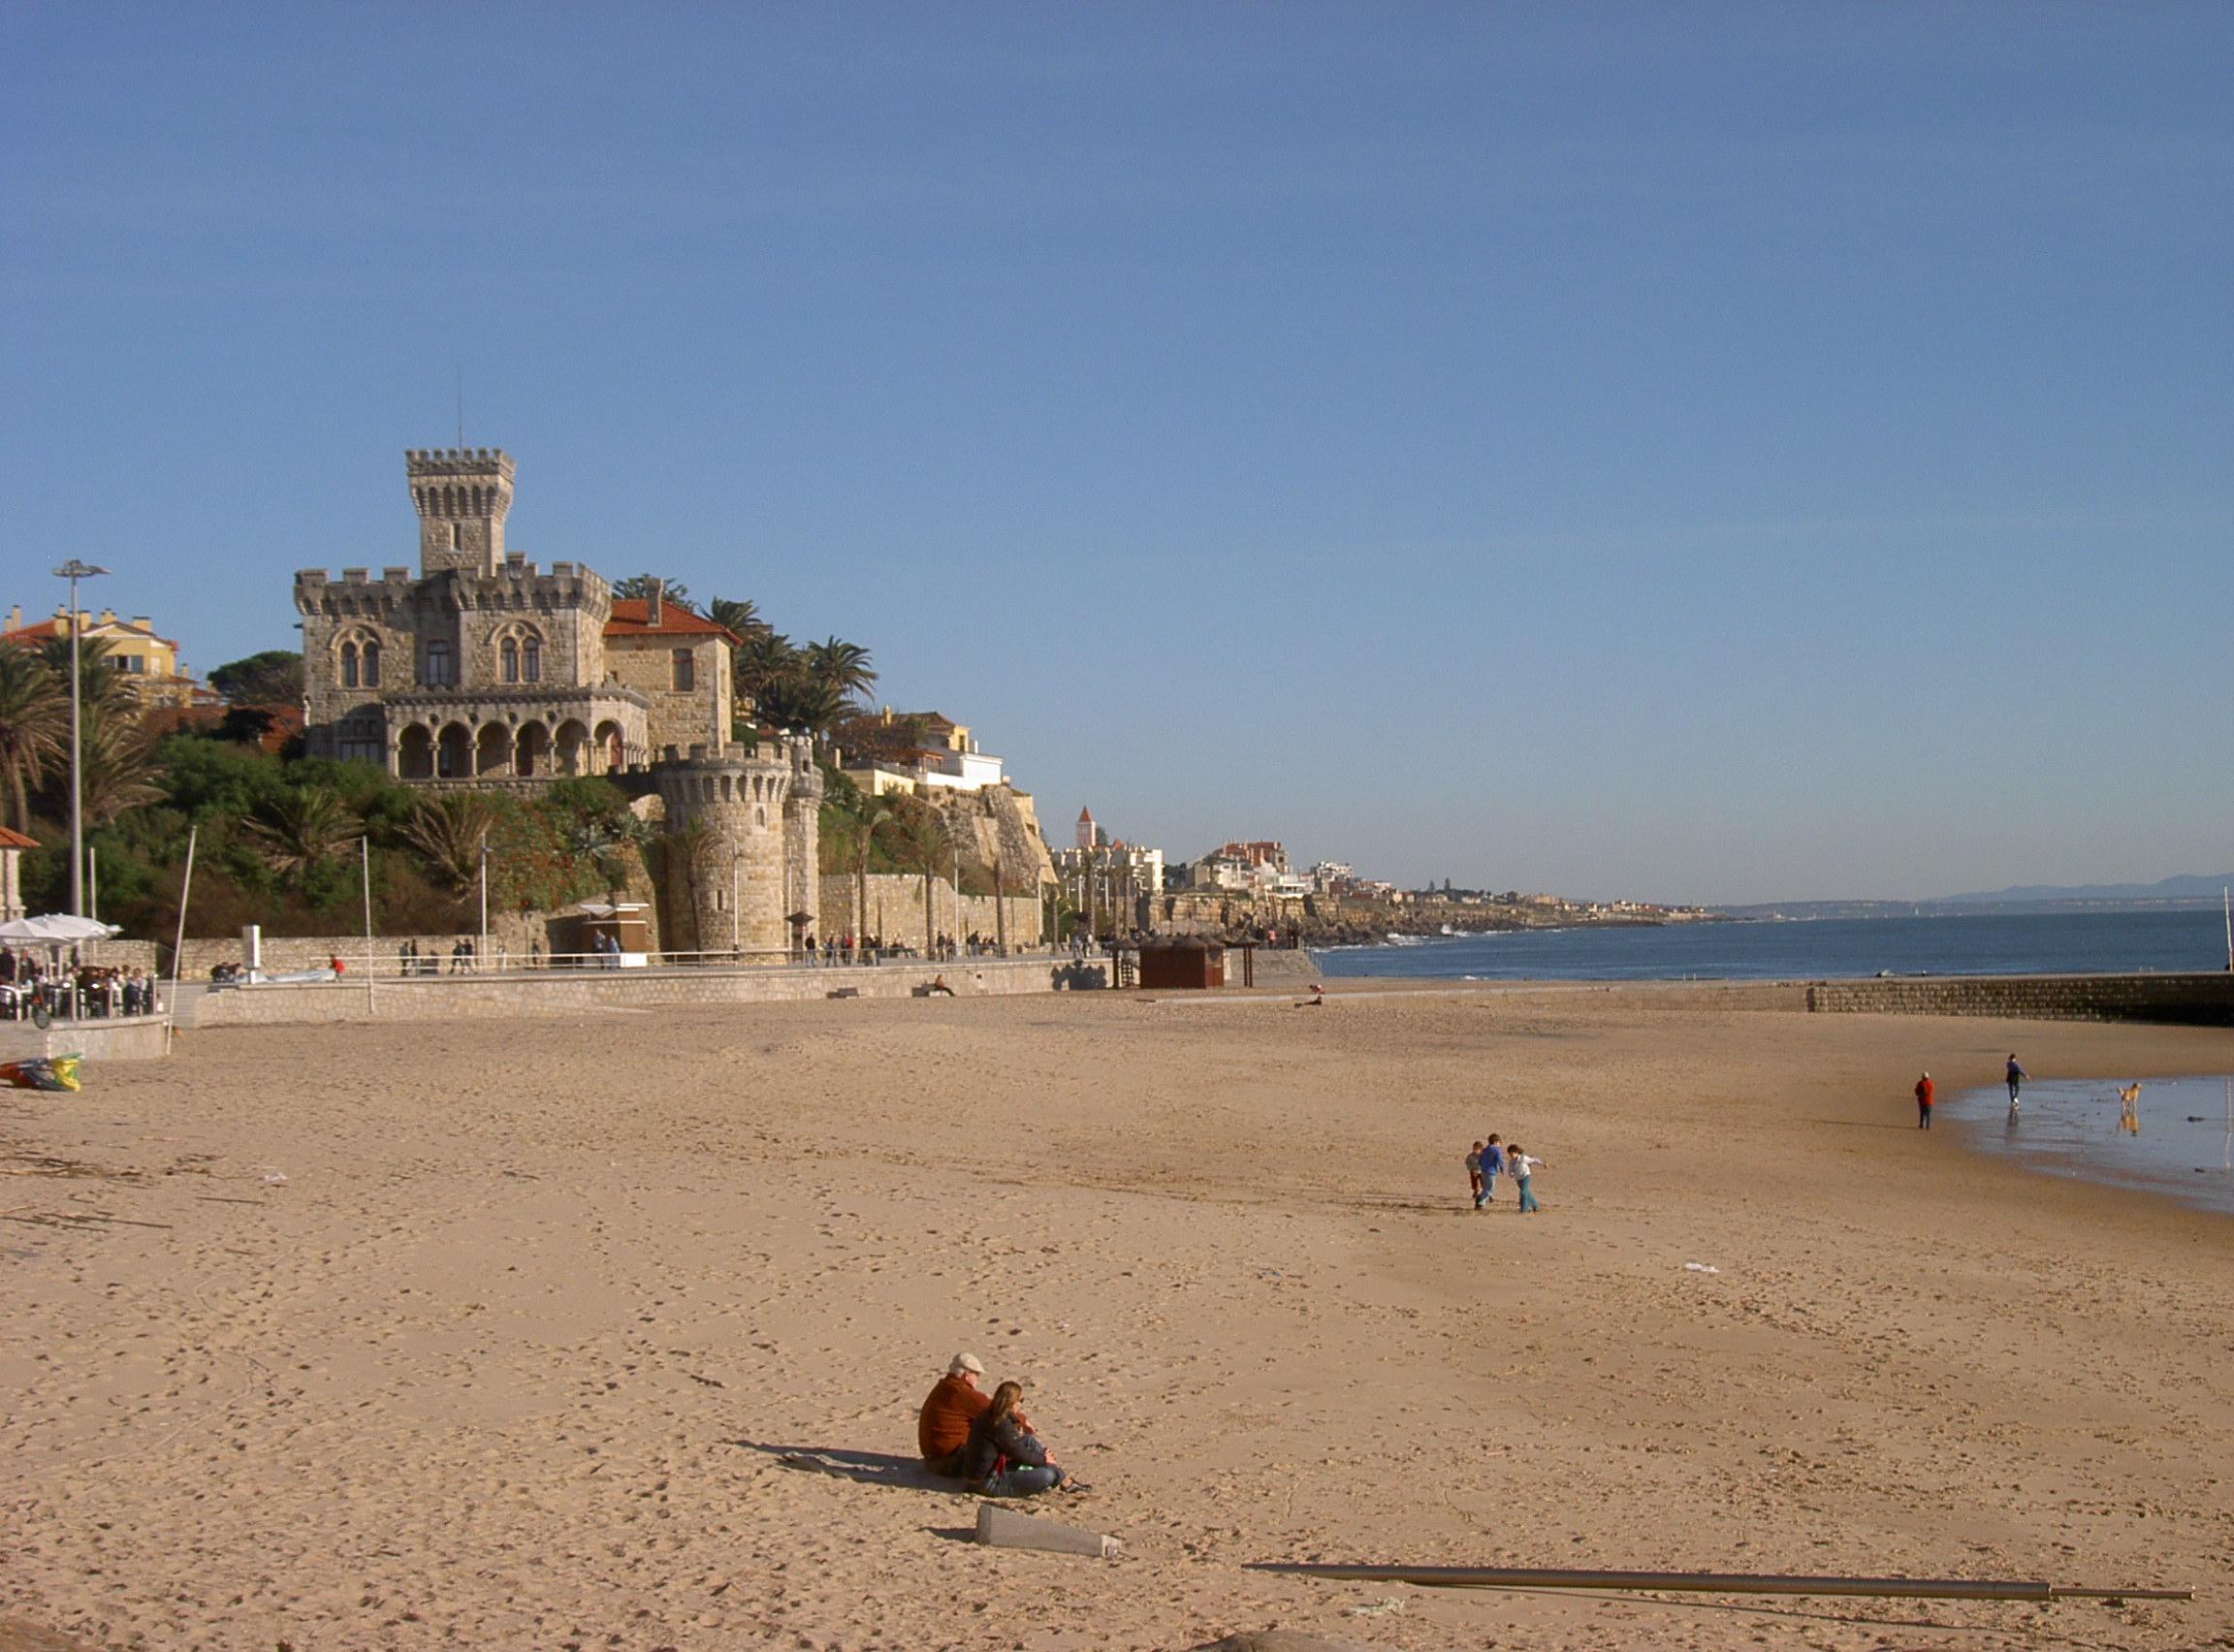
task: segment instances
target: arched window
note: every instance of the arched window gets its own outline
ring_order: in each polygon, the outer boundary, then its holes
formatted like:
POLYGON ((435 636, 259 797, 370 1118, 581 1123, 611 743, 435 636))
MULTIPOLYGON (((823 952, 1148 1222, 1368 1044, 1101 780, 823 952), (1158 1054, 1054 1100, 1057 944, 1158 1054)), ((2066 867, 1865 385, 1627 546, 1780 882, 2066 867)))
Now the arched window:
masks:
POLYGON ((380 685, 380 665, 381 648, 377 642, 366 642, 361 649, 361 673, 362 686, 376 687, 380 685))
POLYGON ((508 637, 500 643, 501 681, 507 683, 518 683, 521 680, 521 662, 519 645, 515 639, 508 637))
POLYGON ((522 681, 532 683, 540 682, 540 644, 538 639, 531 635, 524 638, 521 649, 521 661, 522 681))
POLYGON ((353 642, 343 642, 340 649, 340 682, 342 686, 352 688, 360 687, 360 659, 358 646, 353 642))

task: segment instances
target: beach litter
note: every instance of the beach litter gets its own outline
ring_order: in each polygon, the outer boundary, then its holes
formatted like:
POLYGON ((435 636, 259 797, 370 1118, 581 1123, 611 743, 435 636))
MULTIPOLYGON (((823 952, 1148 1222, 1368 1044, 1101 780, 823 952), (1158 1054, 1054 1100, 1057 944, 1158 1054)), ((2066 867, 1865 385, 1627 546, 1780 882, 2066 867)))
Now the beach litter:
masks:
POLYGON ((1402 1611, 1405 1604, 1401 1597, 1389 1596, 1377 1603, 1355 1605, 1345 1608, 1347 1615, 1357 1616, 1376 1616, 1402 1611))
POLYGON ((270 1184, 284 1185, 289 1181, 288 1177, 282 1172, 273 1171, 266 1174, 262 1178, 265 1183, 270 1184))
POLYGON ((1684 1270, 1716 1276, 1721 1271, 1718 1267, 1695 1261, 1686 1261, 1683 1265, 1684 1270))

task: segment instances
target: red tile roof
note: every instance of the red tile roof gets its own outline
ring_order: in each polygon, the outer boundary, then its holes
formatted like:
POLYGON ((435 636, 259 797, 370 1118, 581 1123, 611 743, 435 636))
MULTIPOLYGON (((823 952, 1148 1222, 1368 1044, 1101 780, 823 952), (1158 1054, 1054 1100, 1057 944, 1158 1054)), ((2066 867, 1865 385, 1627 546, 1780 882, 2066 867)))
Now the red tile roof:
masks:
POLYGON ((620 598, 613 601, 611 615, 604 628, 604 635, 608 638, 652 635, 718 636, 737 647, 743 641, 726 628, 672 600, 663 600, 660 623, 654 625, 648 621, 646 599, 620 598))
MULTIPOLYGON (((66 638, 70 632, 59 618, 50 618, 0 634, 0 642, 26 647, 32 647, 56 638, 66 638)), ((107 629, 141 636, 170 648, 176 652, 178 647, 175 641, 161 637, 150 628, 121 619, 106 621, 88 618, 83 634, 91 639, 107 629)))
POLYGON ((13 849, 27 849, 40 847, 37 841, 7 828, 0 826, 0 848, 13 849))

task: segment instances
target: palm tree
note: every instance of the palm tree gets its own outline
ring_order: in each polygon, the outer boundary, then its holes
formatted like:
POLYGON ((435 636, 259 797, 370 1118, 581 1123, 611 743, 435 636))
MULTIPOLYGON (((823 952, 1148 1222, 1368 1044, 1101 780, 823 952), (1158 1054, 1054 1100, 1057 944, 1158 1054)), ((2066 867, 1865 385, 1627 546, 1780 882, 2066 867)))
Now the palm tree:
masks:
POLYGON ((743 642, 772 629, 760 617, 755 603, 749 599, 732 599, 716 597, 708 605, 707 618, 727 629, 743 642))
POLYGON ((565 831, 565 844, 575 855, 590 859, 607 884, 609 904, 618 906, 621 887, 626 876, 625 850, 643 841, 647 834, 644 823, 631 813, 622 812, 613 815, 591 815, 577 820, 565 831))
POLYGON ((878 675, 873 668, 869 650, 832 636, 822 642, 808 645, 802 651, 805 672, 813 680, 828 685, 844 699, 864 698, 877 683, 878 675))
POLYGON ((362 825, 337 793, 318 785, 292 788, 259 804, 242 822, 244 835, 271 867, 283 876, 299 877, 330 860, 362 831, 362 825))
POLYGON ((929 955, 935 931, 933 891, 937 870, 948 852, 948 838, 940 812, 928 805, 916 804, 899 819, 893 833, 902 861, 922 875, 925 915, 925 953, 929 955))
POLYGON ((756 697, 756 714, 762 722, 778 728, 802 730, 825 742, 830 732, 850 709, 850 704, 833 685, 813 677, 796 676, 772 684, 756 697))
POLYGON ((5 779, 14 808, 15 829, 27 835, 30 829, 29 791, 42 783, 45 763, 65 750, 68 734, 68 710, 65 680, 58 681, 39 656, 16 645, 0 645, 0 774, 5 779))
POLYGON ((422 796, 414 801, 410 814, 401 827, 402 836, 453 888, 463 891, 470 886, 478 874, 486 837, 502 821, 503 808, 495 796, 481 792, 462 791, 422 796))
POLYGON ((746 636, 743 645, 733 651, 733 682, 736 694, 757 705, 778 685, 793 680, 800 674, 799 656, 785 636, 764 626, 746 636))
POLYGON ((864 798, 857 811, 846 817, 838 831, 838 840, 843 851, 850 861, 856 881, 853 930, 857 938, 866 932, 866 882, 869 862, 879 831, 899 818, 896 812, 882 798, 864 798))

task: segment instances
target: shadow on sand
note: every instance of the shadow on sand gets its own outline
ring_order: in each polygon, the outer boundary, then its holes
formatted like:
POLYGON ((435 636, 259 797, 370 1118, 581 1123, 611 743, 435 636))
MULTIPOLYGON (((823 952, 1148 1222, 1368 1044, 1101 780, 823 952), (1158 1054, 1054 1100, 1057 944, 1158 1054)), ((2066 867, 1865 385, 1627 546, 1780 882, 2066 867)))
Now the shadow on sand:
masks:
POLYGON ((972 1496, 961 1480, 933 1476, 918 1458, 816 1446, 786 1446, 737 1438, 725 1443, 772 1457, 782 1467, 851 1480, 860 1483, 935 1492, 963 1497, 972 1496))

